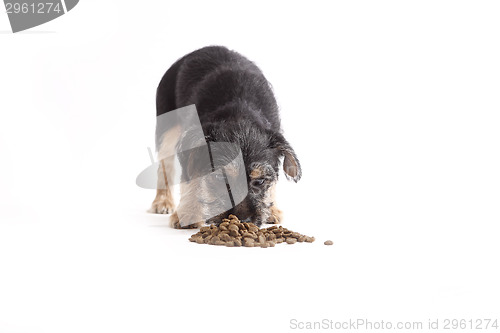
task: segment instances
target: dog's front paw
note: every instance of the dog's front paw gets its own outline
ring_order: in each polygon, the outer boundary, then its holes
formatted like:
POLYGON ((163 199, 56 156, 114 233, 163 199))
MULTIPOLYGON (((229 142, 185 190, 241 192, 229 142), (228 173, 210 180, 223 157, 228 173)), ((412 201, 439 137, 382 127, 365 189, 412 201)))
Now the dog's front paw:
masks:
MULTIPOLYGON (((192 223, 186 224, 188 225, 182 225, 187 223, 185 223, 181 224, 181 222, 177 213, 178 212, 174 212, 170 217, 170 225, 172 228, 179 229, 196 229, 201 227, 204 223, 203 221, 192 223)), ((183 217, 185 221, 191 220, 188 218, 186 217, 183 217)), ((194 219, 191 221, 195 221, 195 219, 194 219)))
POLYGON ((153 202, 149 212, 159 214, 169 214, 173 212, 175 208, 175 205, 172 198, 170 198, 166 195, 158 195, 153 202))
POLYGON ((281 210, 274 206, 272 206, 270 210, 270 214, 266 222, 270 224, 280 224, 282 221, 283 217, 283 213, 281 210))

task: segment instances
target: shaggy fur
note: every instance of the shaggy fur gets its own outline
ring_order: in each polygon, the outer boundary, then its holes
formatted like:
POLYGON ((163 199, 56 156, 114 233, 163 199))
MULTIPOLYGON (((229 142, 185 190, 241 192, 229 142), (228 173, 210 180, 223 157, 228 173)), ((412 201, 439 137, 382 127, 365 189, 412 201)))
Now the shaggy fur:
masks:
MULTIPOLYGON (((212 46, 200 49, 185 56, 172 65, 162 78, 157 91, 157 116, 188 105, 195 104, 207 142, 232 142, 241 147, 249 192, 245 200, 232 209, 207 221, 199 221, 190 227, 197 227, 204 223, 220 222, 220 218, 234 213, 242 220, 248 220, 258 225, 264 222, 277 223, 281 222, 281 212, 274 204, 274 186, 278 178, 280 162, 283 158, 283 168, 288 179, 298 181, 301 177, 301 167, 293 149, 281 133, 279 110, 270 85, 260 70, 255 64, 239 54, 224 47, 212 46)), ((205 202, 212 199, 203 195, 210 186, 210 180, 188 182, 181 185, 181 197, 178 209, 192 212, 192 218, 196 220, 200 202, 205 202)), ((169 213, 174 209, 168 184, 166 189, 159 190, 151 211, 158 213, 169 213)), ((168 132, 157 145, 161 160, 164 151, 170 152, 177 143, 168 132)), ((171 222, 174 227, 179 227, 178 214, 174 213, 171 218, 171 222)), ((183 174, 189 172, 183 169, 183 174)))

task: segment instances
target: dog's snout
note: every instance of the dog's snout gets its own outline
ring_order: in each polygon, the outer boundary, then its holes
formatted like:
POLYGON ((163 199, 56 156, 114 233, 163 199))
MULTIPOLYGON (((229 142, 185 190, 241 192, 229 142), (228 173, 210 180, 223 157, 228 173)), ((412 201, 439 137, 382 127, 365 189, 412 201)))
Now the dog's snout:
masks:
POLYGON ((251 222, 255 211, 255 208, 250 199, 250 198, 247 197, 240 203, 233 208, 233 214, 237 216, 242 222, 251 222))

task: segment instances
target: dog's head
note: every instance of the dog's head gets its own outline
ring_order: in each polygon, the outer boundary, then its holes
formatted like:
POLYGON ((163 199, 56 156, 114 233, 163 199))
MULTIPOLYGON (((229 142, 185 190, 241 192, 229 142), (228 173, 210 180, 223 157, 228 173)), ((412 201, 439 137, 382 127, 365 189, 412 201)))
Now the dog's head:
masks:
MULTIPOLYGON (((271 221, 271 208, 274 203, 274 187, 278 179, 280 165, 282 164, 285 175, 288 179, 297 182, 301 177, 301 167, 298 159, 293 149, 281 133, 259 127, 248 121, 232 122, 222 122, 210 123, 204 127, 205 139, 210 148, 210 155, 201 153, 196 149, 186 155, 181 163, 184 181, 189 181, 190 195, 195 196, 197 201, 215 210, 219 209, 218 215, 207 221, 217 223, 229 214, 234 214, 242 220, 247 220, 259 225, 264 222, 271 221), (238 201, 234 208, 227 210, 216 206, 221 203, 220 197, 222 193, 216 189, 227 189, 231 191, 239 191, 233 186, 226 187, 239 181, 246 181, 247 194, 238 201), (210 173, 211 170, 207 170, 207 164, 222 168, 223 172, 219 173, 210 173), (216 143, 232 143, 232 145, 220 145, 216 143), (199 177, 208 174, 212 176, 199 177), (205 162, 210 158, 210 163, 205 162), (241 153, 240 157, 236 158, 241 153)), ((238 198, 238 193, 233 192, 233 197, 238 198)))

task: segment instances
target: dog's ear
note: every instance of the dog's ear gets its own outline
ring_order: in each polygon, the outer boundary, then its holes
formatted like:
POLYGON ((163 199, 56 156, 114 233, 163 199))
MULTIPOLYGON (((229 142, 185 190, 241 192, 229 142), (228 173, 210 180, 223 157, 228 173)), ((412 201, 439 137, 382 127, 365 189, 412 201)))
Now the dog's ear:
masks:
POLYGON ((292 180, 296 182, 301 179, 302 173, 300 163, 293 149, 283 135, 279 133, 273 133, 271 137, 270 147, 279 150, 280 156, 284 156, 283 168, 285 175, 288 180, 292 180))

